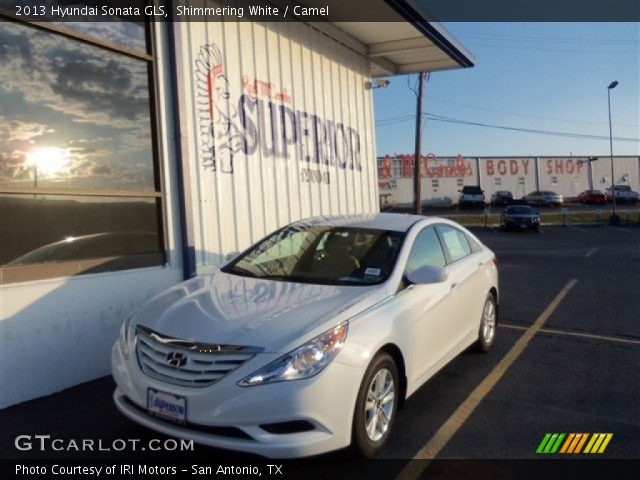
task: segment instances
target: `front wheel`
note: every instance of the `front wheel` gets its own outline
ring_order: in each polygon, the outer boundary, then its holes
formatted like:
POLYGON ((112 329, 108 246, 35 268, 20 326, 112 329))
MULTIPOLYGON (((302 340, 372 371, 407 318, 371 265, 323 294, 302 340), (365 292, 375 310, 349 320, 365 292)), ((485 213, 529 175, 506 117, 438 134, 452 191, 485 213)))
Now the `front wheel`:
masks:
POLYGON ((394 423, 400 389, 397 368, 393 359, 389 354, 382 352, 374 357, 364 376, 357 398, 352 429, 352 448, 358 456, 371 457, 377 454, 384 446, 388 438, 394 423))
POLYGON ((478 338, 475 344, 476 350, 483 352, 488 352, 494 342, 497 322, 497 307, 495 297, 490 293, 486 300, 483 310, 478 334, 478 338))

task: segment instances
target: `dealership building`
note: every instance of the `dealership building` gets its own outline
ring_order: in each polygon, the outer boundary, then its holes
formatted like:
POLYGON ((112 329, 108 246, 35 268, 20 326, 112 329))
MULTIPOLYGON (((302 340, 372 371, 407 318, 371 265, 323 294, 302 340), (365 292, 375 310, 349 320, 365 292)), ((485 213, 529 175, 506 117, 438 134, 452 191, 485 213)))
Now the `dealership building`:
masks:
MULTIPOLYGON (((510 191, 517 200, 536 190, 554 191, 567 199, 576 199, 580 193, 586 190, 605 190, 611 186, 611 156, 576 157, 572 156, 510 157, 437 157, 431 153, 421 158, 421 200, 428 205, 449 205, 458 203, 458 192, 464 185, 478 185, 483 189, 487 202, 495 191, 510 191)), ((413 202, 413 186, 414 154, 378 156, 379 180, 379 198, 381 205, 405 205, 413 202)), ((640 156, 614 156, 615 185, 626 185, 636 192, 640 190, 640 156)))
POLYGON ((153 295, 194 275, 213 271, 229 257, 282 225, 311 216, 377 212, 379 207, 371 78, 473 66, 474 58, 438 24, 429 21, 421 0, 369 1, 370 8, 379 9, 390 22, 261 22, 255 21, 146 23, 30 23, 0 11, 2 133, 0 181, 0 409, 109 374, 110 351, 124 318, 153 295))

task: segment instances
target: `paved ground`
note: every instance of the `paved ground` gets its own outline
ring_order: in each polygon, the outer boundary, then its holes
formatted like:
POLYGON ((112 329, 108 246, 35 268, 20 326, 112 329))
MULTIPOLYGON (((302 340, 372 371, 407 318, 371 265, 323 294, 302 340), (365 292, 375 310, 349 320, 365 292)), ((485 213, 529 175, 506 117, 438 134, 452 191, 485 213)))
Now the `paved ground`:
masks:
MULTIPOLYGON (((546 432, 613 432, 613 437, 604 458, 640 458, 640 228, 599 226, 567 227, 543 227, 542 233, 506 233, 493 229, 476 229, 480 238, 497 253, 500 263, 501 287, 501 323, 493 350, 487 355, 465 353, 452 362, 410 398, 397 420, 394 431, 382 459, 409 459, 420 455, 434 444, 434 439, 443 440, 436 458, 536 458, 535 449, 546 432), (505 357, 536 321, 539 330, 509 367, 501 373, 505 357), (540 326, 540 316, 564 288, 566 293, 546 321, 540 326), (484 395, 474 408, 464 410, 479 392, 484 395), (567 291, 567 286, 573 279, 578 281, 567 291)), ((104 378, 54 395, 0 411, 0 455, 5 458, 36 457, 62 458, 73 454, 17 452, 12 441, 17 435, 43 433, 62 438, 100 438, 107 442, 117 438, 157 438, 161 436, 139 427, 118 414, 111 402, 112 380, 104 378)), ((197 446, 197 452, 210 458, 228 461, 252 458, 197 446)), ((129 456, 162 459, 167 455, 138 452, 129 456)), ((298 464, 298 469, 316 468, 318 459, 298 464)), ((321 461, 325 467, 337 458, 344 467, 345 462, 335 455, 321 461)))

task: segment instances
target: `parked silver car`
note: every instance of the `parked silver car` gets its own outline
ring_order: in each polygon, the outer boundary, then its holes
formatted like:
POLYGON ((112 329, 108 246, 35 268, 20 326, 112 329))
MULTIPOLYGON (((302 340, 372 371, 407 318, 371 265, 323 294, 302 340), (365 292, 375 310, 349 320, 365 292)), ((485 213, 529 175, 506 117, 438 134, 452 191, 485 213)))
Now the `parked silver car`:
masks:
POLYGON ((559 206, 563 204, 563 196, 551 191, 534 191, 524 197, 525 201, 529 204, 533 205, 548 206, 559 206))

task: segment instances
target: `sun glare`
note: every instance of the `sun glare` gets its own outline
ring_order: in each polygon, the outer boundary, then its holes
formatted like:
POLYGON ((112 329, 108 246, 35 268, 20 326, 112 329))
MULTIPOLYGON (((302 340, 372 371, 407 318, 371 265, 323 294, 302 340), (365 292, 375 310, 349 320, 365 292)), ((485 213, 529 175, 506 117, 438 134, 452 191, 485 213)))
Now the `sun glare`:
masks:
POLYGON ((54 147, 49 147, 45 148, 38 148, 31 152, 27 156, 27 164, 37 168, 38 174, 49 175, 54 175, 65 169, 69 160, 67 150, 54 147))

